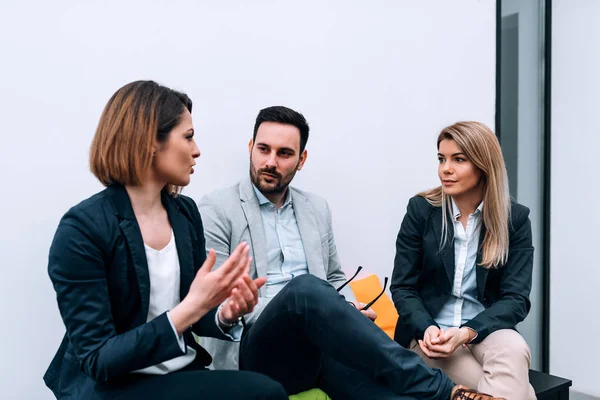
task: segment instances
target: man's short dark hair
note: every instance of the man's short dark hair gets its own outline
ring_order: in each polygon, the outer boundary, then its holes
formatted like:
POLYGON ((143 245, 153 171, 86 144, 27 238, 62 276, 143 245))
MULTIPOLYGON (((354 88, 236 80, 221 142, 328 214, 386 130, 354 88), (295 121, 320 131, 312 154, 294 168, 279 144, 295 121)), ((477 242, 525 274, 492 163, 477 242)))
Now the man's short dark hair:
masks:
POLYGON ((257 116, 254 128, 253 137, 253 141, 255 141, 259 127, 263 122, 274 122, 292 125, 299 129, 300 133, 300 153, 304 152, 309 135, 309 126, 304 116, 299 112, 283 106, 273 106, 261 110, 257 116))

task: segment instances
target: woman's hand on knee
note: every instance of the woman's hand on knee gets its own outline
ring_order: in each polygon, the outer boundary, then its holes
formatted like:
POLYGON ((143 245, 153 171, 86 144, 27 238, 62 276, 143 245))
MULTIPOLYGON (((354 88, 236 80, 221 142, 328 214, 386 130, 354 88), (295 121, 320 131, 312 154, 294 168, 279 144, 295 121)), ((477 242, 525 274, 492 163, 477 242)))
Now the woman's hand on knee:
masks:
POLYGON ((431 356, 424 352, 429 358, 446 358, 452 355, 457 349, 471 340, 471 335, 468 328, 457 328, 453 327, 446 330, 441 330, 439 336, 436 338, 431 340, 431 344, 425 347, 431 356))

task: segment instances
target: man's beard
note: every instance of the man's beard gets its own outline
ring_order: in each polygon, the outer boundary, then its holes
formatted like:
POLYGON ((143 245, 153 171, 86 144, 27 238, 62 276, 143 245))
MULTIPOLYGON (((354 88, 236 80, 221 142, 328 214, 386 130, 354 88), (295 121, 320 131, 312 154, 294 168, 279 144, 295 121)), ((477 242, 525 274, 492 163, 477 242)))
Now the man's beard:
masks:
POLYGON ((250 171, 251 181, 260 192, 264 194, 279 194, 284 193, 295 175, 296 169, 291 173, 285 176, 278 173, 274 167, 270 168, 263 168, 258 170, 254 169, 251 161, 250 166, 250 171), (264 172, 274 176, 271 177, 272 183, 266 183, 262 181, 261 176, 264 172))

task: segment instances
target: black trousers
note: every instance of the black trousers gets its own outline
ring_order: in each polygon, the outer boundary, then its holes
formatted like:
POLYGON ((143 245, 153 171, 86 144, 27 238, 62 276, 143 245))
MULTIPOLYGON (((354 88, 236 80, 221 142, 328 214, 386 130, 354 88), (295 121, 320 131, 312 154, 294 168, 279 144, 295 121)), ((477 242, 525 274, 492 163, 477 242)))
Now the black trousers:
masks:
POLYGON ((399 345, 351 305, 327 282, 308 274, 293 279, 265 308, 258 319, 244 334, 240 348, 240 369, 264 374, 280 382, 290 395, 316 387, 320 388, 335 400, 342 399, 449 399, 454 384, 441 370, 429 368, 417 354, 399 345))
POLYGON ((112 384, 101 391, 101 398, 105 399, 126 400, 202 400, 225 399, 238 400, 242 399, 263 400, 287 400, 288 396, 281 384, 261 374, 245 371, 213 371, 206 369, 203 365, 194 362, 184 369, 164 375, 154 375, 134 374, 121 382, 112 384))

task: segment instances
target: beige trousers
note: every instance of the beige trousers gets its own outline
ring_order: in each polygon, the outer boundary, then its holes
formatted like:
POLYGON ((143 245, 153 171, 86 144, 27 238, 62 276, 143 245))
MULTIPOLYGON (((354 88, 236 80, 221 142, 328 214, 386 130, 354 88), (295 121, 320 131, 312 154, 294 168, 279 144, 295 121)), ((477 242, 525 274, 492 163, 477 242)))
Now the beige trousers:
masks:
POLYGON ((529 383, 528 374, 531 356, 529 346, 518 332, 510 329, 504 329, 492 333, 480 343, 467 345, 467 348, 460 346, 449 358, 436 360, 428 358, 422 351, 415 340, 411 341, 410 348, 415 352, 431 367, 443 370, 453 382, 499 397, 503 397, 508 400, 536 400, 535 391, 529 383))

